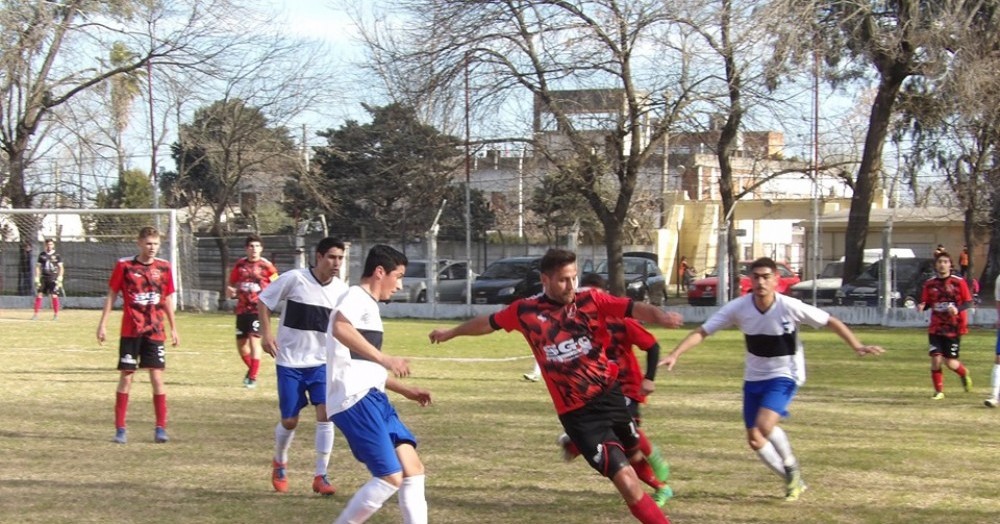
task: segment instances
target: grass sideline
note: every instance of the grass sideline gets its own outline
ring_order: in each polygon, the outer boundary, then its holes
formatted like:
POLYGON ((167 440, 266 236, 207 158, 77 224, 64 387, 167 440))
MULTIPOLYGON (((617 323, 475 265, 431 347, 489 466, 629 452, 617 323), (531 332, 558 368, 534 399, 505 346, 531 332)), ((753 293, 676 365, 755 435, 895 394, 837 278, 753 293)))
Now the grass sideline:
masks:
MULTIPOLYGON (((330 476, 341 492, 328 499, 310 491, 313 456, 311 417, 304 416, 290 455, 291 493, 274 494, 268 480, 277 412, 273 366, 265 360, 257 390, 245 390, 233 340, 234 317, 220 314, 178 314, 182 346, 169 349, 167 374, 171 443, 152 444, 152 408, 147 374, 138 375, 130 405, 128 446, 112 444, 118 311, 109 322, 112 342, 100 348, 94 338, 100 311, 68 310, 57 321, 30 321, 31 310, 3 310, 0 319, 0 521, 26 523, 150 522, 171 523, 330 522, 368 476, 337 434, 330 476)), ((666 507, 674 523, 988 523, 1000 516, 996 474, 1000 469, 1000 411, 984 408, 996 332, 978 328, 963 339, 962 358, 973 374, 975 391, 964 393, 954 373, 946 373, 946 399, 932 402, 924 329, 859 328, 861 340, 888 348, 887 354, 870 360, 856 358, 830 331, 804 332, 809 378, 792 406, 792 416, 785 424, 810 488, 797 503, 783 503, 781 482, 747 449, 739 415, 743 348, 736 331, 720 333, 684 356, 675 371, 658 375, 658 390, 644 409, 645 427, 652 440, 664 446, 673 468, 671 483, 677 495, 666 507)), ((413 381, 433 391, 434 405, 426 409, 394 396, 396 406, 421 441, 419 450, 428 470, 427 495, 432 523, 613 523, 633 521, 611 485, 579 461, 562 464, 554 442, 560 429, 544 385, 520 379, 532 365, 521 336, 501 333, 432 346, 425 339, 429 330, 452 321, 386 320, 386 351, 412 358, 413 381)), ((395 497, 369 522, 398 523, 400 519, 395 497)), ((687 330, 656 330, 667 351, 687 330)))

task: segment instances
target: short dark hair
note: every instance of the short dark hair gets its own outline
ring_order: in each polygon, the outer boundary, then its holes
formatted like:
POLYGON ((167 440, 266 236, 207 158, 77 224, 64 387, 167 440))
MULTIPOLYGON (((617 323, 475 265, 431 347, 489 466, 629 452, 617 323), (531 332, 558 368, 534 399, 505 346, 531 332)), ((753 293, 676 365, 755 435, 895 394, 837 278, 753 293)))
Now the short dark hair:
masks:
POLYGON ((393 271, 399 266, 404 266, 408 265, 408 259, 403 253, 388 245, 380 244, 372 247, 367 254, 363 271, 362 278, 371 277, 377 267, 382 267, 386 273, 393 271))
POLYGON ((768 257, 762 257, 753 261, 750 266, 750 271, 759 268, 767 268, 771 269, 773 273, 777 273, 778 271, 776 262, 772 259, 768 257))
POLYGON ((576 256, 574 252, 565 249, 557 248, 550 248, 541 259, 539 267, 541 273, 549 274, 569 264, 576 262, 576 256))
POLYGON ((949 262, 953 265, 954 265, 954 263, 950 255, 947 251, 941 251, 934 255, 934 260, 935 264, 937 262, 939 258, 948 258, 949 262))
POLYGON ((590 272, 585 274, 581 277, 580 284, 581 287, 590 287, 603 290, 606 289, 606 279, 597 273, 590 272))
POLYGON ((262 244, 262 240, 260 236, 255 234, 251 234, 246 237, 245 242, 245 247, 250 245, 253 242, 257 242, 262 244))
POLYGON ((315 251, 318 254, 326 254, 330 249, 335 247, 341 250, 346 250, 346 243, 335 237, 325 237, 317 243, 315 251))

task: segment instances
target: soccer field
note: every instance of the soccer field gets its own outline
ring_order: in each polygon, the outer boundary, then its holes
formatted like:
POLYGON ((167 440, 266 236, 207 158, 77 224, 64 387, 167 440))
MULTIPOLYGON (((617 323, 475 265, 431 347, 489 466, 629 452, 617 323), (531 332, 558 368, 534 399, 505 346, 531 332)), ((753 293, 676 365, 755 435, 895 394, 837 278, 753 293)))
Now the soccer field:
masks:
MULTIPOLYGON (((31 310, 2 310, 0 322, 0 522, 37 523, 183 523, 330 522, 368 475, 337 434, 329 474, 339 493, 326 499, 310 491, 314 455, 312 412, 305 410, 289 457, 290 493, 274 494, 269 480, 274 428, 278 418, 273 366, 266 354, 257 390, 242 388, 243 366, 236 356, 232 315, 179 313, 181 347, 167 349, 170 443, 153 444, 153 415, 147 374, 140 372, 131 392, 128 445, 112 444, 118 312, 109 321, 110 342, 101 348, 94 337, 100 311, 68 310, 57 321, 30 321, 31 310)), ((924 329, 861 328, 856 331, 865 343, 884 345, 887 354, 860 360, 829 331, 804 332, 809 379, 791 406, 792 416, 784 423, 810 488, 797 503, 783 502, 783 484, 746 446, 740 415, 743 340, 735 330, 718 334, 684 356, 672 374, 660 369, 655 392, 643 410, 646 432, 670 458, 675 498, 665 506, 674 523, 994 523, 1000 521, 1000 411, 985 408, 996 331, 978 328, 963 339, 962 356, 975 381, 974 392, 965 394, 956 375, 946 371, 944 400, 932 401, 924 329)), ((387 320, 385 350, 411 359, 412 381, 431 390, 435 403, 427 409, 394 395, 395 406, 420 440, 419 451, 427 467, 427 495, 431 523, 634 523, 612 485, 579 460, 564 464, 554 443, 560 428, 544 385, 520 378, 533 365, 521 336, 501 333, 430 346, 425 335, 433 328, 454 322, 387 320)), ((680 330, 654 330, 667 352, 693 326, 680 330)), ((400 523, 395 497, 369 522, 400 523)))

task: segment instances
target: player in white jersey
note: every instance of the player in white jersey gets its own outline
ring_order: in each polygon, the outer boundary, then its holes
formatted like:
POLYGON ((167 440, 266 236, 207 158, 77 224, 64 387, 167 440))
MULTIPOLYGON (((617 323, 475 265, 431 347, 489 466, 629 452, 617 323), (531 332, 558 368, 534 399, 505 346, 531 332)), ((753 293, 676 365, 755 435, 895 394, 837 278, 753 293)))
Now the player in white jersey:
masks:
POLYGON ((991 396, 983 402, 988 407, 995 408, 1000 406, 1000 274, 995 280, 995 290, 994 295, 996 303, 997 319, 996 326, 997 330, 997 334, 995 350, 995 361, 991 375, 991 396))
POLYGON ((883 353, 882 347, 863 345, 845 324, 822 310, 775 292, 778 281, 777 264, 771 258, 759 258, 750 266, 751 292, 723 306, 702 325, 689 333, 659 365, 672 369, 681 355, 714 333, 727 327, 736 326, 744 333, 747 351, 745 361, 743 411, 748 443, 766 465, 786 480, 786 501, 797 500, 806 487, 802 480, 799 465, 786 434, 778 425, 781 418, 788 415, 787 409, 798 388, 805 380, 803 348, 797 334, 799 325, 804 323, 813 327, 828 327, 844 340, 859 356, 883 353))
POLYGON ((281 419, 275 429, 275 453, 272 463, 272 485, 277 492, 288 492, 287 464, 289 448, 294 437, 301 409, 312 403, 316 410, 316 429, 315 438, 316 460, 312 490, 323 495, 332 495, 337 490, 328 480, 328 465, 334 441, 334 429, 326 414, 326 346, 331 313, 343 294, 347 291, 347 286, 339 277, 340 267, 344 260, 346 245, 338 239, 329 237, 320 240, 315 249, 315 266, 289 271, 282 274, 259 294, 258 312, 263 350, 275 358, 279 405, 281 419), (282 304, 279 330, 272 329, 269 315, 282 304))
POLYGON ((388 300, 401 286, 407 260, 404 254, 389 246, 376 245, 368 253, 360 284, 352 287, 342 299, 334 312, 328 349, 327 411, 331 420, 341 430, 356 459, 365 464, 373 477, 358 490, 335 520, 335 524, 358 523, 365 522, 395 493, 399 492, 398 501, 404 524, 426 524, 428 520, 424 484, 424 467, 416 451, 416 438, 401 420, 386 394, 386 389, 400 394, 425 406, 431 403, 430 393, 424 389, 406 385, 395 377, 408 375, 408 361, 382 353, 383 327, 377 302, 388 300))

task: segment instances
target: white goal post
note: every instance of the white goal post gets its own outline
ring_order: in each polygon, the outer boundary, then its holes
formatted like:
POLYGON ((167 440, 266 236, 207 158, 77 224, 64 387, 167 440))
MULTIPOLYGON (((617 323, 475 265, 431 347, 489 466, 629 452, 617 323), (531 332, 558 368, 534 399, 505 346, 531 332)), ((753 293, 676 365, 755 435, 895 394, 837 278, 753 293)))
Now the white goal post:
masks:
MULTIPOLYGON (((166 238, 166 249, 161 249, 160 256, 166 259, 171 263, 173 279, 175 283, 176 301, 176 309, 182 309, 184 304, 181 265, 179 261, 177 209, 105 209, 43 209, 39 208, 21 209, 2 208, 0 212, 0 217, 16 215, 38 215, 43 221, 45 216, 52 215, 73 215, 80 216, 107 215, 141 215, 152 216, 156 218, 155 226, 161 230, 160 218, 165 217, 167 221, 166 238)), ((81 243, 92 242, 95 235, 100 235, 102 231, 79 231, 81 232, 64 235, 75 238, 81 243)), ((35 241, 39 231, 24 232, 17 231, 22 240, 26 235, 35 241)), ((134 239, 139 230, 135 230, 131 235, 130 239, 134 239)), ((68 240, 56 239, 62 243, 71 242, 68 240)), ((106 266, 109 272, 111 266, 106 266)))

